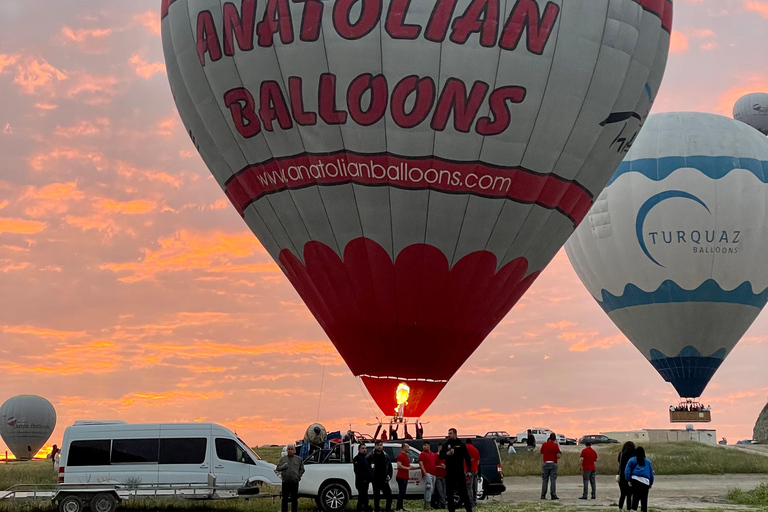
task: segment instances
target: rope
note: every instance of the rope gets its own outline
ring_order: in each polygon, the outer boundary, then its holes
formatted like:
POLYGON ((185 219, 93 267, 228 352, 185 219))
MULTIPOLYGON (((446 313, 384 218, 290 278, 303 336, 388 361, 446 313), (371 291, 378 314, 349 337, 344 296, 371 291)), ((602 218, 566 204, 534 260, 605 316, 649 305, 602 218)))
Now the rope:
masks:
POLYGON ((323 391, 326 362, 328 351, 325 351, 324 355, 320 387, 319 397, 318 401, 317 414, 316 422, 319 423, 319 420, 321 405, 323 391))

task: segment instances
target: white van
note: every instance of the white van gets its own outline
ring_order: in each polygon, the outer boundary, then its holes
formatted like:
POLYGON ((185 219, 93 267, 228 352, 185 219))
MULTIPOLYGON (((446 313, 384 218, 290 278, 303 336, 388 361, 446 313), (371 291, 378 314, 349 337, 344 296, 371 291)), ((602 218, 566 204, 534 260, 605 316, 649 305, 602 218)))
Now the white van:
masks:
POLYGON ((275 466, 262 460, 230 430, 217 424, 203 423, 130 424, 120 421, 78 421, 64 431, 59 474, 59 484, 213 484, 220 488, 242 488, 264 483, 279 485, 282 481, 274 472, 275 466))

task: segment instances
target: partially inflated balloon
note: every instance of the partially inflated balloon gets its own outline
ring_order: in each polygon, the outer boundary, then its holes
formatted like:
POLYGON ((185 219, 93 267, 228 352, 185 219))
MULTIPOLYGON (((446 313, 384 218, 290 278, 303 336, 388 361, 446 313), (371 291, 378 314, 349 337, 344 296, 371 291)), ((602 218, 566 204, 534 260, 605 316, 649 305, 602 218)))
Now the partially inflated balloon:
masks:
POLYGON ((206 164, 252 230, 281 267, 355 375, 359 376, 384 412, 394 413, 397 388, 410 390, 404 415, 420 416, 452 376, 528 288, 578 224, 634 139, 659 87, 666 62, 672 19, 672 0, 237 0, 164 0, 162 8, 162 36, 169 79, 180 115, 206 164))
POLYGON ((53 406, 47 399, 34 395, 20 395, 7 400, 0 408, 0 434, 4 442, 17 459, 28 459, 34 456, 47 442, 56 425, 56 414, 53 406))
POLYGON ((759 131, 764 135, 768 135, 768 93, 759 92, 761 93, 751 93, 741 97, 734 105, 733 114, 734 119, 746 123, 759 131))
POLYGON ((768 267, 765 263, 768 240, 768 140, 746 125, 718 115, 695 113, 668 113, 650 116, 632 148, 580 227, 564 246, 578 276, 608 315, 667 381, 671 382, 681 397, 698 398, 722 362, 749 327, 768 300, 768 267))

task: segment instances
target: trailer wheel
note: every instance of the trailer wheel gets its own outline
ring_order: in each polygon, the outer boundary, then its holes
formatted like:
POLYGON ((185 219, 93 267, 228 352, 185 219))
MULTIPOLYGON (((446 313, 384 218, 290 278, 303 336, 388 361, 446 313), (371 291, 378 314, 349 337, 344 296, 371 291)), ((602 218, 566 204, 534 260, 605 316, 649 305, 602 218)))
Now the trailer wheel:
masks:
POLYGON ((325 512, 337 512, 346 509, 348 503, 351 495, 344 485, 337 483, 331 483, 322 488, 319 496, 320 508, 325 512))
POLYGON ((82 500, 78 497, 74 495, 69 495, 60 500, 58 507, 59 512, 82 512, 84 509, 84 505, 82 500))
POLYGON ((117 501, 114 496, 108 493, 99 493, 91 499, 90 504, 90 508, 91 512, 114 512, 117 506, 117 501))

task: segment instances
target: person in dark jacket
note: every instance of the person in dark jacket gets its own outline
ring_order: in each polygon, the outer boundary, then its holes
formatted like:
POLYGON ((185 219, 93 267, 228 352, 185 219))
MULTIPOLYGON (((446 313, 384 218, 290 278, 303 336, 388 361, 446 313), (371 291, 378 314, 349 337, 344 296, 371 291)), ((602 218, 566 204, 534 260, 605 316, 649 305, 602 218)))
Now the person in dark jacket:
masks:
POLYGON ((471 471, 465 471, 465 467, 471 469, 471 459, 465 446, 457 436, 457 431, 454 427, 449 430, 448 438, 443 444, 438 456, 440 459, 445 461, 446 471, 446 491, 448 512, 455 512, 455 503, 452 498, 456 492, 459 494, 460 500, 464 505, 466 512, 472 512, 471 502, 468 495, 466 482, 471 476, 471 471))
POLYGON ((292 443, 286 446, 287 455, 281 458, 274 471, 282 478, 282 485, 281 512, 287 512, 288 508, 288 503, 290 502, 292 512, 297 512, 298 504, 298 491, 301 478, 305 471, 303 461, 300 456, 295 454, 295 447, 292 443))
POLYGON ((532 451, 534 450, 536 446, 536 442, 535 437, 530 429, 527 432, 527 436, 526 441, 527 449, 528 451, 532 451))
POLYGON ((630 510, 632 506, 632 489, 628 484, 625 475, 625 469, 628 462, 634 455, 635 450, 635 446, 633 442, 627 441, 623 446, 618 455, 619 470, 618 471, 618 482, 620 490, 620 498, 618 502, 619 510, 623 509, 623 505, 626 499, 627 510, 630 510))
POLYGON ((393 471, 391 459, 383 449, 383 442, 380 440, 376 440, 373 452, 367 456, 367 460, 372 472, 373 498, 375 512, 380 512, 380 494, 383 494, 386 501, 386 512, 390 512, 392 504, 392 495, 389 483, 393 475, 393 471))
POLYGON ((650 490, 654 482, 654 474, 651 461, 645 457, 645 452, 643 448, 638 446, 635 452, 635 456, 628 460, 625 470, 625 477, 632 489, 632 510, 636 511, 640 502, 642 512, 647 512, 649 490, 650 490))
POLYGON ((358 493, 358 499, 356 512, 367 512, 370 510, 368 500, 368 489, 371 482, 372 472, 367 457, 367 448, 365 444, 360 444, 358 448, 358 452, 353 461, 353 465, 355 477, 355 486, 358 493))

